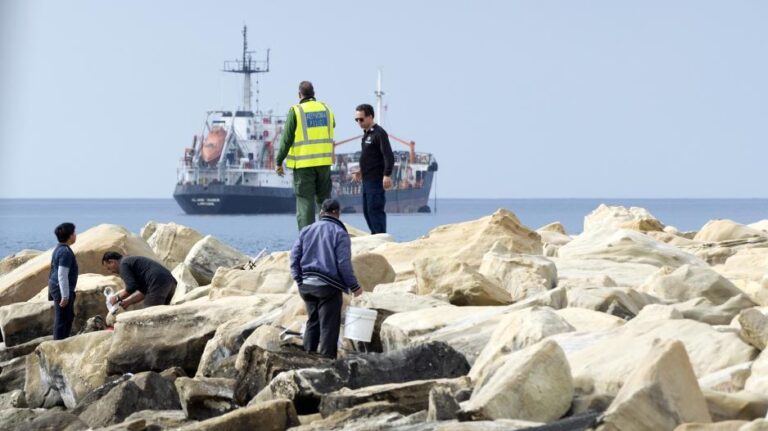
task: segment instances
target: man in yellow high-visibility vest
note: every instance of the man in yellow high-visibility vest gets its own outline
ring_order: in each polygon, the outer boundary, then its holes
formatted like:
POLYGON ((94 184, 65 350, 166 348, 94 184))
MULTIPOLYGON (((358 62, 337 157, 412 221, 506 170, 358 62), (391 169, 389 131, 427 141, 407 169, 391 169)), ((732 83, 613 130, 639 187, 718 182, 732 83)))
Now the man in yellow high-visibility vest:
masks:
POLYGON ((308 81, 302 81, 299 86, 299 95, 300 103, 292 106, 288 113, 279 150, 276 159, 276 171, 280 176, 284 176, 283 161, 293 172, 293 185, 296 201, 297 220, 299 230, 315 222, 316 208, 326 199, 330 198, 332 185, 330 173, 333 157, 335 119, 332 111, 327 105, 316 100, 312 83, 308 81))

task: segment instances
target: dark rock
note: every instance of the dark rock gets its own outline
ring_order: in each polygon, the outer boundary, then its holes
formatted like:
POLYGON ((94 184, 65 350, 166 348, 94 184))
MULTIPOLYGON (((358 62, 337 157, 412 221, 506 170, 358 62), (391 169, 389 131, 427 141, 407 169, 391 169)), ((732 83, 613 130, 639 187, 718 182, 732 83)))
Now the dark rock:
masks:
POLYGON ((454 391, 449 387, 440 385, 436 385, 429 391, 428 410, 426 418, 427 421, 439 421, 456 419, 460 406, 454 397, 453 393, 454 391))
POLYGON ((600 412, 590 411, 581 414, 568 417, 536 427, 526 428, 526 431, 583 431, 592 428, 596 423, 597 419, 600 414, 600 412))
POLYGON ((77 334, 81 334, 103 330, 105 330, 107 327, 105 319, 101 315, 97 315, 88 319, 83 323, 82 327, 77 334))
POLYGON ((294 431, 322 431, 334 429, 368 430, 389 429, 392 424, 402 420, 408 416, 410 409, 394 404, 386 402, 371 402, 364 404, 355 406, 349 409, 344 410, 340 410, 322 420, 318 420, 291 430, 294 431))
POLYGON ((32 353, 39 344, 45 341, 49 341, 53 339, 52 335, 47 335, 49 336, 40 337, 22 344, 8 347, 3 344, 0 348, 0 362, 4 362, 18 357, 25 356, 32 353))
POLYGON ((43 378, 39 358, 36 354, 30 354, 25 357, 25 373, 24 392, 27 406, 31 408, 51 408, 55 406, 63 406, 64 402, 58 390, 52 387, 47 380, 43 378))
POLYGON ((36 431, 40 430, 53 431, 69 431, 84 430, 88 429, 87 424, 83 423, 78 417, 67 412, 59 410, 37 411, 31 409, 15 408, 0 411, 0 429, 4 430, 25 431, 36 431))
POLYGON ((1 394, 0 395, 0 410, 11 408, 23 408, 27 407, 24 391, 18 389, 13 391, 1 394))
POLYGON ((26 357, 19 357, 0 364, 2 368, 2 372, 0 372, 0 393, 9 392, 18 389, 23 390, 24 388, 26 375, 26 357))
POLYGON ((236 379, 235 398, 238 404, 244 405, 268 384, 274 377, 283 372, 296 369, 322 367, 330 365, 333 361, 316 354, 308 353, 295 346, 289 345, 282 346, 276 351, 265 349, 258 345, 252 344, 242 348, 237 357, 238 366, 236 379))
POLYGON ((465 377, 456 379, 423 380, 408 382, 369 386, 357 389, 351 389, 343 388, 337 391, 321 396, 320 413, 325 417, 330 416, 337 411, 347 409, 356 405, 382 401, 396 404, 402 408, 401 412, 411 414, 428 409, 431 390, 437 386, 444 386, 449 394, 461 387, 470 387, 470 380, 465 377))
POLYGON ((124 423, 140 420, 144 420, 146 428, 150 429, 154 428, 165 429, 177 429, 191 422, 182 410, 144 410, 139 412, 134 413, 127 417, 124 423))
POLYGON ((182 407, 187 417, 196 420, 203 420, 222 415, 237 408, 234 398, 235 379, 210 378, 200 377, 196 378, 180 377, 175 380, 175 385, 178 391, 182 407))
POLYGON ((123 374, 125 375, 113 377, 114 378, 86 395, 71 412, 79 417, 88 407, 102 398, 118 385, 131 379, 132 375, 130 374, 123 374))
POLYGON ((185 371, 180 367, 173 367, 165 370, 160 373, 163 378, 173 383, 177 378, 182 377, 188 377, 185 371))
POLYGON ((465 357, 447 344, 442 342, 430 342, 403 349, 380 354, 375 353, 337 360, 326 368, 310 368, 285 372, 276 376, 250 403, 282 398, 292 400, 300 414, 315 413, 318 409, 321 396, 343 388, 356 389, 368 386, 433 379, 462 377, 467 374, 470 368, 465 357))
POLYGON ((129 380, 119 383, 105 395, 85 408, 85 410, 80 414, 80 418, 92 427, 103 427, 119 423, 133 413, 138 411, 152 409, 160 409, 164 410, 181 409, 178 394, 173 384, 154 372, 143 372, 134 376, 129 380))
POLYGON ((247 430, 270 431, 282 431, 299 425, 299 421, 292 403, 287 400, 275 400, 238 409, 218 417, 184 426, 181 430, 186 431, 224 431, 247 430))

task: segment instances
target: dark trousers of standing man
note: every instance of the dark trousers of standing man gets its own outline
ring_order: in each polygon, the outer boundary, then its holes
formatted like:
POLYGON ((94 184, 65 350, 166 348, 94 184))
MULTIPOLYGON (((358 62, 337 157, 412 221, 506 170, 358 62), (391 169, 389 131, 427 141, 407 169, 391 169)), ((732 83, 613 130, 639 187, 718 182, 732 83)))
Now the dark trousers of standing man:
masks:
POLYGON ((70 335, 74 318, 74 311, 75 297, 74 293, 71 292, 69 302, 66 307, 62 308, 59 304, 59 300, 54 300, 54 330, 53 334, 54 340, 60 340, 68 338, 70 335))
POLYGON ((331 286, 321 286, 301 285, 298 290, 305 303, 308 319, 303 337, 303 345, 305 350, 309 352, 317 352, 332 359, 336 359, 341 320, 342 296, 341 291, 331 286))
POLYGON ((382 179, 376 180, 363 180, 362 184, 363 204, 363 213, 371 234, 386 233, 386 215, 385 211, 386 199, 385 191, 383 185, 382 179))
POLYGON ((316 208, 321 205, 324 200, 330 198, 332 186, 330 174, 330 166, 316 166, 318 167, 301 168, 293 170, 293 183, 296 200, 296 212, 298 227, 299 230, 306 226, 315 222, 315 218, 316 208))

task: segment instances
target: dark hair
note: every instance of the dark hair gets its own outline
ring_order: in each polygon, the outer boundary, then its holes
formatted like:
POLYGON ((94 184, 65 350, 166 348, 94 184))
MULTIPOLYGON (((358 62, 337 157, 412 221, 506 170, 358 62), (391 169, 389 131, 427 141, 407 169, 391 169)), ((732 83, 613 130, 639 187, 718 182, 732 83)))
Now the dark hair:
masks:
POLYGON ((76 226, 72 223, 66 222, 62 223, 55 228, 54 232, 57 238, 60 243, 64 243, 70 239, 70 238, 75 232, 76 226))
POLYGON ((356 107, 356 111, 358 111, 363 112, 365 116, 375 117, 374 116, 374 111, 373 107, 369 104, 361 104, 356 107))
POLYGON ((327 199, 322 203, 321 207, 321 211, 324 213, 339 212, 340 210, 340 205, 338 201, 334 199, 327 199))
POLYGON ((123 256, 120 253, 112 251, 107 251, 109 252, 105 252, 102 258, 102 263, 111 260, 121 260, 123 256))
POLYGON ((299 85, 299 92, 302 97, 313 97, 315 96, 315 92, 313 86, 313 84, 309 81, 302 81, 299 85))

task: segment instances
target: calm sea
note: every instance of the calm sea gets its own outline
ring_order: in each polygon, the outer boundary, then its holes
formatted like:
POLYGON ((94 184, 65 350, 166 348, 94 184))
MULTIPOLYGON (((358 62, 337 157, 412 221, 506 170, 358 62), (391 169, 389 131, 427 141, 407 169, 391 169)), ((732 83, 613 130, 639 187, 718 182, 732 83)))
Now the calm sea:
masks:
MULTIPOLYGON (((291 215, 249 215, 215 216, 185 215, 172 199, 65 199, 0 199, 0 257, 25 249, 46 249, 55 245, 54 227, 61 222, 68 221, 75 223, 79 233, 101 223, 120 224, 136 234, 147 221, 174 222, 192 227, 204 234, 211 234, 249 255, 254 255, 265 248, 269 251, 289 249, 297 234, 295 217, 291 215)), ((768 199, 440 199, 437 203, 437 211, 429 214, 388 215, 388 230, 399 241, 411 240, 423 235, 436 226, 470 220, 489 215, 499 208, 506 208, 514 212, 524 224, 534 229, 557 220, 564 224, 569 233, 578 233, 582 231, 583 218, 601 203, 644 207, 666 224, 675 226, 681 230, 697 230, 710 219, 728 218, 744 224, 768 218, 768 199)), ((362 215, 342 215, 344 221, 363 230, 366 226, 362 215)))

